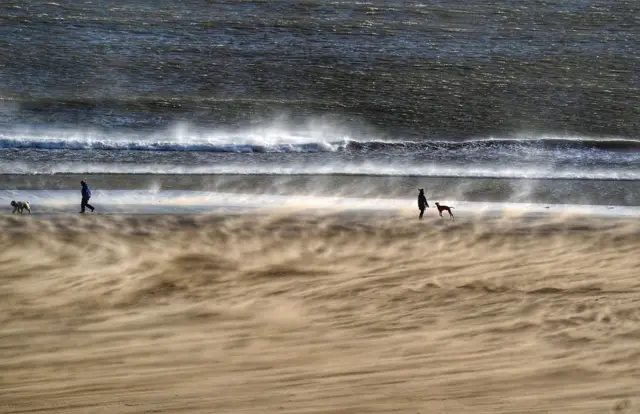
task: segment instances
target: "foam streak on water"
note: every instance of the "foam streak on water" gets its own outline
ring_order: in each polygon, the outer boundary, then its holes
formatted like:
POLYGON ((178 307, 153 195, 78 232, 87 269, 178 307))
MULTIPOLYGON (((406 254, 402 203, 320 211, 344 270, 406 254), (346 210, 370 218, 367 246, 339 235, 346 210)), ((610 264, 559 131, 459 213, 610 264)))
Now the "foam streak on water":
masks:
POLYGON ((362 164, 338 165, 271 165, 267 163, 256 165, 226 165, 194 166, 155 164, 97 164, 63 163, 55 165, 38 165, 19 163, 7 163, 3 165, 3 173, 35 175, 44 174, 149 174, 190 175, 196 174, 235 175, 330 175, 386 176, 413 176, 432 177, 483 178, 554 179, 627 180, 640 180, 640 170, 622 171, 614 171, 606 169, 577 170, 571 169, 536 168, 531 166, 527 168, 502 168, 498 166, 476 166, 472 167, 441 165, 389 165, 368 162, 362 164))

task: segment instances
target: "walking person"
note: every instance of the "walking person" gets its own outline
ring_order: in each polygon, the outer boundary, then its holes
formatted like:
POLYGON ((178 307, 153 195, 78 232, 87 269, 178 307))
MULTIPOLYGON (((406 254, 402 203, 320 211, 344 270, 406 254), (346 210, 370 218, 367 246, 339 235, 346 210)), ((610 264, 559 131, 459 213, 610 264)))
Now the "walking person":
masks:
POLYGON ((420 211, 419 218, 421 221, 423 218, 423 216, 425 209, 429 207, 426 197, 424 193, 424 189, 419 189, 418 200, 418 207, 420 211))
POLYGON ((91 205, 88 202, 91 197, 91 191, 87 183, 83 180, 80 182, 82 187, 81 192, 82 196, 81 205, 81 209, 80 213, 85 213, 85 208, 88 207, 92 212, 96 209, 91 205))

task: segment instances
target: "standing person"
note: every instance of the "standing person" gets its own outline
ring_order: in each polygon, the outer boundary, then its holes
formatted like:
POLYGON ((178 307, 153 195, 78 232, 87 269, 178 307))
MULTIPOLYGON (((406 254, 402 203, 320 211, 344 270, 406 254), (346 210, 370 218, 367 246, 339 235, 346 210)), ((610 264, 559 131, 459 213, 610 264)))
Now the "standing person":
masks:
POLYGON ((425 209, 429 207, 425 194, 423 189, 419 189, 418 201, 418 205, 420 212, 419 219, 422 220, 425 209))
POLYGON ((80 182, 82 187, 81 192, 82 196, 81 205, 81 209, 80 213, 84 213, 85 211, 85 207, 86 207, 90 208, 92 212, 96 209, 91 205, 87 203, 91 197, 91 191, 87 183, 83 180, 80 182))

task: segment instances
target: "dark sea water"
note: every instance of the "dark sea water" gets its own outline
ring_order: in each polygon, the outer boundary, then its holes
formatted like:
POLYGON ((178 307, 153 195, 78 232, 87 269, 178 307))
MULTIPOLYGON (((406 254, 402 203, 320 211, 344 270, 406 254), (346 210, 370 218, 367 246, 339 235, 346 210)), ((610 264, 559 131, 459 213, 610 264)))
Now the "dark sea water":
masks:
POLYGON ((507 1, 177 1, 63 1, 53 2, 5 0, 0 5, 0 190, 75 189, 81 176, 98 189, 141 189, 156 188, 255 193, 414 198, 417 187, 425 188, 430 199, 626 205, 640 206, 640 2, 591 0, 507 1))

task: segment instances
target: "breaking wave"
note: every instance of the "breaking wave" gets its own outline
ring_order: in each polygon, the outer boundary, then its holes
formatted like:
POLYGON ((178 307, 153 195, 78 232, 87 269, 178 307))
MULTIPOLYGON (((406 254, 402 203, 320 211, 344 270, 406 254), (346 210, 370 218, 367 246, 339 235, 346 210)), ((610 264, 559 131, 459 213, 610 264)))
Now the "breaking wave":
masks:
POLYGON ((426 140, 355 139, 340 130, 293 131, 287 130, 266 130, 249 130, 233 133, 189 134, 177 133, 172 136, 163 135, 122 135, 116 136, 108 134, 47 132, 43 133, 0 133, 0 149, 90 150, 163 151, 201 152, 264 153, 361 152, 386 152, 483 151, 560 150, 572 149, 577 150, 594 150, 624 152, 633 152, 640 151, 640 139, 599 139, 579 137, 566 137, 488 138, 458 141, 450 140, 426 140))

